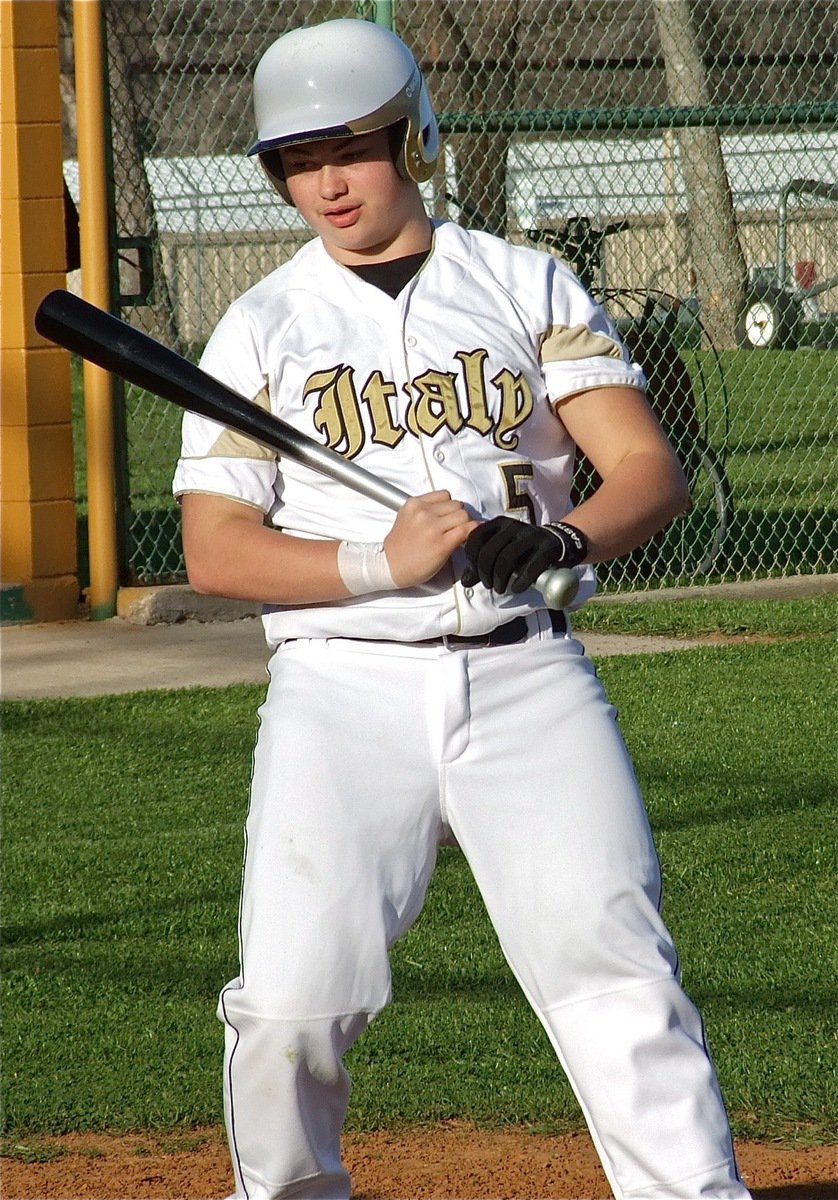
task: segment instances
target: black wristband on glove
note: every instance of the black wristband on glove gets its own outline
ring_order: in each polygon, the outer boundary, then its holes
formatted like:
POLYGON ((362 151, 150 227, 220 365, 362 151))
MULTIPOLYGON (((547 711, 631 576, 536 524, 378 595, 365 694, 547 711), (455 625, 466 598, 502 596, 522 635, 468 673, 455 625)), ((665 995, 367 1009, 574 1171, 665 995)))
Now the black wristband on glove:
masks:
POLYGON ((586 536, 573 526, 560 522, 538 527, 504 516, 500 516, 482 524, 469 535, 464 547, 467 563, 460 582, 465 587, 473 587, 478 581, 496 592, 520 593, 532 586, 544 570, 555 567, 572 567, 584 560, 588 549, 586 536))

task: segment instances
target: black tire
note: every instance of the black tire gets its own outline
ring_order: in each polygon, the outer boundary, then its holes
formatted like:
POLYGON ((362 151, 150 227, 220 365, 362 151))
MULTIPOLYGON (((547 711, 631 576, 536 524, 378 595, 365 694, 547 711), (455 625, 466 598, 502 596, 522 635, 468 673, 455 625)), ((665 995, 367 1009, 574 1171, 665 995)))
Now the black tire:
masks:
POLYGON ((799 342, 801 319, 799 306, 793 297, 776 288, 762 287, 750 293, 741 311, 736 328, 737 345, 746 349, 793 348, 799 342))
POLYGON ((660 563, 667 574, 693 577, 709 574, 718 557, 733 517, 732 493, 723 465, 713 449, 700 438, 693 441, 688 454, 681 456, 689 482, 692 505, 689 511, 677 518, 666 530, 660 552, 660 563))

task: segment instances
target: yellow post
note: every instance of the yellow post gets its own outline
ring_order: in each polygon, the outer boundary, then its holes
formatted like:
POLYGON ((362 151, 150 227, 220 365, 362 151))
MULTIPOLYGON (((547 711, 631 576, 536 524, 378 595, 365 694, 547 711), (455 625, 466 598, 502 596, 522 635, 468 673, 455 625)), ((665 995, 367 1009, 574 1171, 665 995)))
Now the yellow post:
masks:
POLYGON ((2 284, 2 316, 0 320, 0 376, 3 492, 0 507, 2 582, 0 617, 3 623, 66 619, 80 616, 77 570, 71 410, 70 360, 67 353, 41 338, 34 329, 34 313, 46 292, 66 285, 57 1, 53 0, 0 0, 0 134, 2 138, 0 277, 2 284))
MULTIPOLYGON (((110 312, 111 292, 106 139, 106 121, 103 14, 101 0, 74 0, 73 10, 80 202, 79 211, 82 293, 88 301, 110 312)), ((90 615, 97 620, 115 615, 118 583, 116 485, 114 431, 114 387, 111 375, 85 360, 84 379, 88 485, 88 521, 90 564, 90 615)))

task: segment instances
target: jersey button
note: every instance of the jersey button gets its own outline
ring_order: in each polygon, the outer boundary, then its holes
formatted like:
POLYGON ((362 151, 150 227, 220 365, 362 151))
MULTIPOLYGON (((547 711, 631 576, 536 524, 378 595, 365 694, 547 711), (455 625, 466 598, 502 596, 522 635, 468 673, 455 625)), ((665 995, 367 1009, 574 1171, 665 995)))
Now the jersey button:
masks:
POLYGON ((415 347, 417 344, 417 340, 415 336, 411 335, 406 338, 406 342, 407 346, 411 347, 415 347))
POLYGON ((464 589, 464 596, 469 599, 471 599, 474 593, 473 588, 469 587, 464 589))
POLYGON ((434 452, 434 456, 437 462, 442 463, 445 461, 445 455, 442 449, 437 448, 434 452))

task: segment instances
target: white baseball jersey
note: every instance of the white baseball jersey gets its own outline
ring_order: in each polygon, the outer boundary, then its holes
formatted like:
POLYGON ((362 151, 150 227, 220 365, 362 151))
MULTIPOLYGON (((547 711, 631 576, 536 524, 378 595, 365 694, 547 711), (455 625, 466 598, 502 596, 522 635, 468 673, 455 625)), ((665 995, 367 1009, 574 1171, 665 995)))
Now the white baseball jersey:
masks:
MULTIPOLYGON (((208 342, 201 365, 209 373, 305 433, 412 495, 445 488, 483 519, 505 514, 539 524, 562 519, 571 508, 570 490, 575 448, 553 405, 579 390, 611 385, 644 386, 642 371, 631 363, 612 323, 569 270, 551 255, 435 221, 432 251, 424 266, 395 300, 331 258, 318 238, 232 304, 208 342)), ((276 528, 301 537, 381 542, 393 523, 393 512, 369 499, 212 422, 187 413, 173 491, 221 494, 257 507, 276 528)), ((265 614, 266 636, 272 646, 289 637, 351 636, 410 641, 446 634, 476 635, 544 605, 538 591, 497 595, 480 585, 466 590, 457 582, 464 561, 460 552, 449 566, 423 586, 305 607, 270 607, 265 614)), ((576 604, 595 590, 593 569, 586 568, 576 604)))

